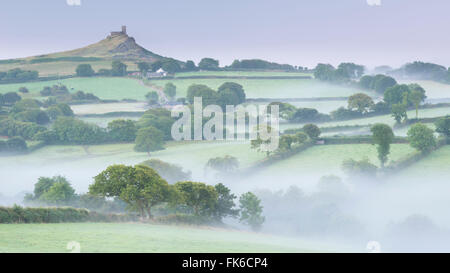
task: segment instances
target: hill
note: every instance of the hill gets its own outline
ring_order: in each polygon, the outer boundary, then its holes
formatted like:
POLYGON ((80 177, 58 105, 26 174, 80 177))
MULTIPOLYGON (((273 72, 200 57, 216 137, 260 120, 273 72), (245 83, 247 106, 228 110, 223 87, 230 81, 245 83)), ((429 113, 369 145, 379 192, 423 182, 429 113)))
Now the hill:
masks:
MULTIPOLYGON (((152 63, 158 61, 163 61, 171 58, 161 56, 150 51, 139 45, 134 38, 128 35, 124 26, 121 32, 113 32, 104 39, 96 43, 77 49, 61 52, 10 60, 0 60, 0 71, 5 71, 14 68, 26 69, 39 71, 41 76, 45 76, 57 74, 62 75, 68 75, 73 74, 77 65, 81 63, 90 63, 94 69, 106 68, 110 68, 112 60, 119 60, 125 62, 131 71, 136 69, 135 63, 143 61, 152 63)), ((182 66, 184 62, 178 61, 182 66)))

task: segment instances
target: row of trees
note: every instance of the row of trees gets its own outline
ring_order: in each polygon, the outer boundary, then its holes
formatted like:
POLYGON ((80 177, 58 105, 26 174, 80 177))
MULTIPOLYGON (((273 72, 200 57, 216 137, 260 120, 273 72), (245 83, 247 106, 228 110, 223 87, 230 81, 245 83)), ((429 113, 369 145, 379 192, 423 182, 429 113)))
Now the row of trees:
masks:
POLYGON ((106 197, 115 197, 119 198, 125 202, 130 210, 139 212, 142 217, 154 218, 153 208, 163 205, 169 207, 175 211, 189 214, 199 217, 207 218, 211 220, 220 222, 226 217, 237 217, 240 213, 240 221, 249 225, 255 230, 259 229, 264 221, 260 201, 255 195, 250 192, 242 195, 239 200, 240 206, 240 210, 236 209, 234 201, 237 197, 223 184, 218 184, 214 186, 199 182, 186 181, 170 184, 159 175, 156 171, 149 167, 142 165, 132 166, 118 165, 114 165, 109 167, 94 178, 95 182, 89 187, 89 193, 95 195, 100 195, 106 197))
POLYGON ((80 77, 84 77, 101 76, 107 76, 122 77, 127 75, 127 65, 122 62, 118 60, 114 60, 111 65, 111 69, 99 69, 97 73, 96 74, 94 70, 90 64, 81 64, 77 66, 76 71, 76 75, 80 77))
POLYGON ((205 106, 213 104, 221 106, 224 110, 226 105, 238 105, 245 102, 246 96, 242 85, 232 82, 224 82, 216 91, 205 85, 197 84, 190 85, 187 91, 187 101, 192 104, 194 101, 194 97, 201 97, 203 102, 203 106, 205 106))
POLYGON ((351 63, 342 63, 336 68, 330 64, 318 64, 314 70, 314 77, 319 80, 322 81, 334 83, 346 83, 353 79, 360 78, 363 74, 365 69, 364 66, 351 63))
POLYGON ((0 72, 0 83, 17 83, 30 81, 35 80, 39 77, 39 75, 38 71, 24 70, 17 68, 2 72, 0 72))

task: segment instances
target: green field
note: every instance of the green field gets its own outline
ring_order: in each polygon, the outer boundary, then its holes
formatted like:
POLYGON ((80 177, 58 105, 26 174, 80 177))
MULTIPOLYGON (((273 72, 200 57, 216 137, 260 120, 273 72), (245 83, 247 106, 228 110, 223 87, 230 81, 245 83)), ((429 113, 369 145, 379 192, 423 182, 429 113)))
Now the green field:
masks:
MULTIPOLYGON (((64 175, 69 179, 77 191, 84 192, 88 190, 88 185, 92 183, 92 178, 112 164, 123 164, 132 165, 137 164, 150 158, 146 153, 138 153, 133 151, 134 144, 112 144, 108 145, 78 146, 47 146, 27 155, 0 157, 0 173, 10 173, 14 170, 27 169, 26 173, 18 170, 14 176, 9 177, 8 183, 0 183, 0 193, 14 193, 26 189, 32 190, 39 176, 64 175)), ((250 149, 250 144, 246 142, 188 142, 168 142, 165 150, 151 153, 151 158, 155 158, 180 165, 186 170, 192 171, 193 179, 203 181, 204 175, 204 166, 210 158, 219 156, 230 155, 239 159, 242 169, 263 158, 263 154, 250 149)))
POLYGON ((125 252, 129 253, 144 252, 162 253, 183 252, 208 253, 215 252, 320 252, 330 251, 330 248, 301 241, 297 239, 278 237, 272 235, 205 227, 201 228, 146 224, 104 223, 75 223, 71 224, 0 224, 0 252, 48 252, 55 252, 59 253, 70 252, 67 248, 67 244, 74 241, 80 244, 81 253, 110 252, 125 252))
POLYGON ((54 85, 59 83, 67 86, 71 92, 82 90, 82 91, 92 93, 102 99, 112 99, 116 100, 127 99, 133 99, 142 101, 145 100, 145 95, 152 90, 148 87, 143 85, 138 80, 126 78, 100 77, 93 77, 91 78, 73 78, 56 81, 35 82, 14 84, 0 84, 0 93, 4 93, 12 91, 16 91, 23 86, 27 87, 33 95, 40 96, 39 93, 44 87, 54 85))
POLYGON ((99 114, 104 114, 114 112, 143 112, 149 109, 148 104, 144 102, 129 103, 127 102, 122 102, 118 103, 109 103, 89 104, 71 105, 71 109, 72 109, 75 115, 99 114))
POLYGON ((308 76, 313 77, 313 73, 294 72, 272 71, 200 71, 196 72, 186 72, 176 73, 174 77, 180 77, 203 76, 226 76, 231 77, 235 76, 240 77, 279 77, 277 76, 289 77, 308 76))
MULTIPOLYGON (((251 179, 251 186, 257 188, 274 187, 285 188, 294 185, 311 190, 314 188, 318 180, 321 176, 330 175, 337 175, 345 178, 341 168, 343 160, 351 159, 360 160, 367 156, 373 164, 380 165, 377 156, 376 146, 369 144, 347 144, 345 145, 320 145, 314 146, 298 154, 269 166, 257 173, 251 179)), ((389 161, 393 160, 397 160, 417 152, 407 144, 393 144, 391 147, 391 152, 389 156, 389 161)))
POLYGON ((397 175, 401 177, 402 176, 421 177, 425 174, 430 174, 430 176, 443 178, 443 182, 444 181, 448 182, 450 171, 450 145, 446 145, 433 152, 425 158, 405 169, 397 175))
MULTIPOLYGON (((320 127, 329 127, 349 125, 372 125, 376 123, 384 123, 393 126, 395 122, 394 118, 390 115, 383 115, 377 116, 367 118, 347 120, 345 121, 337 121, 322 123, 319 124, 320 127)), ((444 107, 440 108, 419 109, 419 118, 429 118, 436 117, 445 116, 450 114, 450 107, 444 107)), ((285 123, 280 125, 280 130, 282 131, 286 129, 295 128, 300 128, 305 124, 285 123)), ((408 117, 412 118, 415 117, 415 110, 407 111, 408 117)))
MULTIPOLYGON (((226 79, 175 79, 173 80, 150 80, 150 83, 162 87, 167 83, 171 82, 177 86, 177 97, 185 97, 189 86, 193 84, 203 84, 215 89, 225 82, 231 81, 243 85, 247 98, 308 98, 331 97, 346 97, 363 91, 350 87, 332 85, 311 79, 226 79)), ((366 93, 373 96, 377 96, 374 92, 368 91, 366 93)))

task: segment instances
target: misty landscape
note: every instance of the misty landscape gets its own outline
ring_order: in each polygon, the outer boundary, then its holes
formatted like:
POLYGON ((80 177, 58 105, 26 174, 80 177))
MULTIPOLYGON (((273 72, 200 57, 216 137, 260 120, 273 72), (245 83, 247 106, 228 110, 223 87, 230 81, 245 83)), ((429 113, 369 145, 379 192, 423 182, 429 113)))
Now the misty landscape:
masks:
MULTIPOLYGON (((5 45, 0 46, 0 236, 0 252, 121 252, 186 253, 413 252, 450 252, 450 56, 445 48, 448 42, 441 32, 447 30, 441 10, 450 7, 444 0, 432 7, 411 0, 411 10, 403 11, 401 4, 388 1, 354 0, 340 6, 332 1, 325 5, 304 1, 263 2, 260 7, 244 3, 225 25, 223 11, 232 12, 237 4, 179 3, 193 15, 185 14, 171 22, 140 17, 143 13, 120 2, 107 5, 112 17, 97 13, 106 1, 63 1, 52 8, 70 19, 85 16, 79 27, 67 22, 44 21, 32 26, 7 22, 20 17, 21 3, 3 4, 12 13, 0 21, 12 29, 1 35, 5 45), (401 19, 420 12, 429 20, 425 26, 407 25, 401 19), (268 27, 264 19, 272 10, 279 21, 268 27), (40 29, 47 40, 33 36, 28 28, 40 29), (412 30, 427 33, 420 37, 413 37, 412 30), (95 27, 96 16, 105 20, 95 27), (359 11, 345 15, 349 8, 359 11)), ((163 11, 173 10, 170 4, 142 4, 163 11)), ((49 15, 52 4, 33 7, 49 15)))

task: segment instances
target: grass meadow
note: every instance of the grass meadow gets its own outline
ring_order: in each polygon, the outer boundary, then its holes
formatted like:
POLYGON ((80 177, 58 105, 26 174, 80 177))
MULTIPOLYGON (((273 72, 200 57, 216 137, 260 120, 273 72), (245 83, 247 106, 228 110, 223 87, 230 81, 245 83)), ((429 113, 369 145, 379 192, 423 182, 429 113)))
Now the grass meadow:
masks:
POLYGON ((133 99, 143 101, 145 100, 145 95, 152 90, 149 87, 145 86, 135 79, 114 77, 94 77, 90 78, 72 78, 60 80, 12 84, 0 84, 0 93, 4 93, 18 90, 22 86, 27 87, 30 91, 31 95, 40 96, 39 92, 46 86, 51 86, 57 84, 62 84, 67 86, 71 92, 81 90, 85 92, 92 93, 101 99, 121 100, 122 99, 133 99))
MULTIPOLYGON (((162 87, 167 83, 171 82, 177 86, 177 97, 186 97, 188 87, 193 84, 203 84, 208 86, 211 88, 216 89, 225 82, 235 82, 242 85, 245 91, 247 98, 309 98, 332 97, 346 97, 359 92, 365 92, 358 89, 348 87, 328 84, 312 79, 175 79, 171 80, 150 80, 150 83, 162 87)), ((377 96, 374 92, 368 91, 366 93, 373 96, 377 96)))
POLYGON ((80 253, 94 253, 98 252, 107 253, 121 252, 132 253, 141 252, 150 253, 193 252, 197 253, 258 252, 318 252, 331 251, 327 247, 309 243, 299 240, 271 235, 206 227, 196 227, 127 223, 63 223, 59 224, 0 224, 0 252, 16 252, 25 253, 29 252, 50 253, 66 253, 71 251, 67 249, 67 244, 74 241, 80 243, 80 253))

